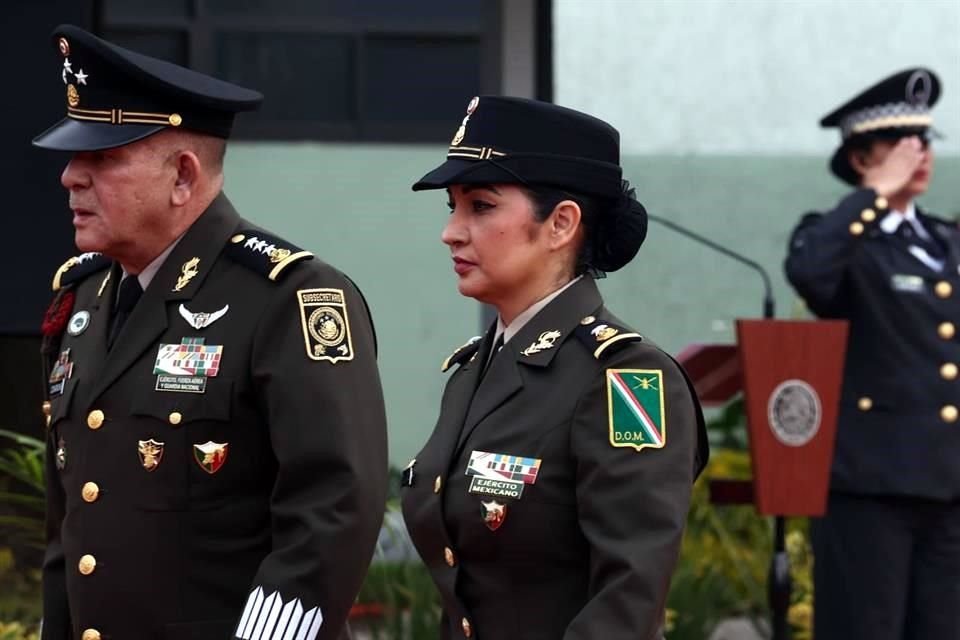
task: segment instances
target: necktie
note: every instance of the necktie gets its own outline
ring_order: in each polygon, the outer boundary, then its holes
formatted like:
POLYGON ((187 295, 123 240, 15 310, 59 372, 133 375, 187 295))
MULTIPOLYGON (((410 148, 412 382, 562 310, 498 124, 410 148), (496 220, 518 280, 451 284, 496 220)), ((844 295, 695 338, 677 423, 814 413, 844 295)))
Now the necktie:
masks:
POLYGON ((924 229, 920 225, 919 220, 911 220, 907 219, 902 222, 898 229, 898 234, 905 239, 911 244, 924 249, 930 257, 941 261, 945 259, 945 252, 943 247, 924 229), (920 229, 923 229, 922 234, 920 229))
POLYGON ((504 333, 501 333, 494 344, 487 358, 485 366, 481 374, 481 379, 489 369, 493 360, 504 345, 504 333))
POLYGON ((133 275, 129 275, 120 283, 116 304, 114 308, 112 321, 110 331, 108 338, 108 349, 111 348, 122 327, 140 298, 143 292, 142 288, 137 277, 133 275))

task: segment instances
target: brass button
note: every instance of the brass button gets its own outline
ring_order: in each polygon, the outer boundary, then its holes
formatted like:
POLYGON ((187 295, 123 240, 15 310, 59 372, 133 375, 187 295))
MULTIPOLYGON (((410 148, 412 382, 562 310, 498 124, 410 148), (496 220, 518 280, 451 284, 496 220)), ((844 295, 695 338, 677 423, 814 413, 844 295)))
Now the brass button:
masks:
POLYGON ((878 196, 875 201, 875 207, 882 210, 888 208, 888 202, 886 198, 882 196, 878 196))
POLYGON ((950 297, 952 293, 952 286, 949 282, 945 281, 939 281, 935 286, 934 290, 936 295, 940 298, 944 299, 950 297))
POLYGON ((955 325, 951 322, 947 321, 942 323, 938 327, 938 335, 943 339, 948 340, 953 338, 955 334, 955 325))
POLYGON ((585 326, 590 324, 596 321, 596 320, 595 316, 589 315, 585 317, 580 321, 580 324, 585 326))
POLYGON ((243 234, 236 234, 231 238, 231 242, 235 244, 241 242, 246 238, 243 234))
POLYGON ((952 405, 946 405, 942 407, 940 412, 940 416, 943 421, 950 423, 952 423, 956 421, 960 415, 956 406, 952 405))
POLYGON ((442 484, 442 479, 440 475, 438 475, 435 479, 433 488, 434 492, 435 493, 439 494, 441 490, 442 484))
POLYGON ((49 417, 52 411, 52 405, 50 401, 44 401, 42 404, 42 411, 43 415, 49 417))
POLYGON ((175 411, 170 413, 168 419, 170 424, 175 426, 180 424, 182 420, 182 413, 175 411))
POLYGON ((862 234, 864 230, 864 225, 859 221, 853 221, 849 226, 849 233, 855 236, 858 236, 862 234))
POLYGON ((444 558, 447 565, 451 567, 455 566, 455 558, 453 552, 449 547, 444 547, 444 558))
POLYGON ((465 616, 461 621, 462 630, 466 638, 470 638, 472 635, 472 628, 471 624, 465 616))
POLYGON ((857 403, 858 408, 862 411, 868 411, 872 409, 873 403, 871 397, 861 397, 857 403))
POLYGON ((88 415, 87 420, 87 424, 90 429, 94 430, 99 429, 102 425, 104 421, 105 417, 104 412, 98 409, 91 411, 88 415))
POLYGON ((876 213, 873 209, 867 208, 862 211, 860 216, 862 221, 868 223, 873 222, 876 218, 876 213))
POLYGON ((83 500, 86 502, 91 503, 97 500, 100 490, 98 485, 93 482, 86 482, 83 486, 81 491, 83 500))
POLYGON ((958 373, 958 368, 956 364, 952 363, 944 363, 940 369, 940 373, 943 378, 947 380, 953 380, 957 377, 958 373))
POLYGON ((96 629, 92 628, 88 628, 82 632, 82 640, 101 640, 101 636, 100 632, 96 629))
POLYGON ((82 556, 78 564, 79 572, 83 575, 89 575, 94 572, 96 565, 96 561, 95 556, 88 554, 82 556))

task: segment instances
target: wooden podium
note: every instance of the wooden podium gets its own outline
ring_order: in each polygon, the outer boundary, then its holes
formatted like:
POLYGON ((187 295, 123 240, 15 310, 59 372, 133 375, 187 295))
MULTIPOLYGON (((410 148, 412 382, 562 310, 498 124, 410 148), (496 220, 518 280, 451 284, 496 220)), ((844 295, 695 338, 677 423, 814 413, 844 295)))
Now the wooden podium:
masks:
POLYGON ((704 407, 724 405, 738 392, 743 392, 753 477, 750 481, 715 479, 710 484, 711 501, 717 504, 754 504, 759 514, 775 516, 774 541, 768 583, 774 640, 789 639, 787 620, 791 586, 788 557, 785 550, 785 516, 822 516, 826 508, 847 337, 847 321, 789 321, 768 319, 736 321, 737 345, 691 345, 677 356, 692 380, 704 407))
POLYGON ((736 326, 738 345, 690 345, 677 358, 692 379, 702 404, 709 407, 725 404, 738 392, 743 391, 751 459, 754 476, 748 487, 740 483, 727 484, 721 480, 712 489, 713 501, 723 504, 753 502, 758 512, 765 515, 790 516, 819 516, 825 512, 847 335, 847 322, 837 321, 738 320, 736 326))

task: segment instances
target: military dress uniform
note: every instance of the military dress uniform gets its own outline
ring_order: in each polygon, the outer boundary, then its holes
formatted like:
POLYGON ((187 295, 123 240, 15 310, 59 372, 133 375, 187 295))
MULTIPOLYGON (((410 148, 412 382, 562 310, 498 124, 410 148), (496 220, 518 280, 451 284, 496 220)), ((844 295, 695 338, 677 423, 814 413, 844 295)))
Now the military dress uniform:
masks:
POLYGON ((403 514, 413 540, 438 587, 443 601, 442 638, 607 639, 657 638, 672 571, 678 556, 693 481, 707 455, 697 444, 704 425, 697 400, 680 367, 669 356, 618 320, 605 307, 593 279, 585 276, 555 298, 498 351, 483 372, 493 341, 494 328, 454 353, 444 367, 454 369, 445 389, 436 429, 405 473, 402 491, 403 514), (624 399, 652 421, 645 426, 634 415, 621 413, 624 399))
MULTIPOLYGON (((360 292, 346 276, 307 252, 241 219, 222 192, 176 243, 136 302, 122 309, 126 285, 138 280, 105 255, 85 254, 69 259, 54 275, 55 298, 44 327, 47 433, 48 546, 44 563, 44 640, 135 640, 237 638, 338 638, 369 562, 383 515, 387 469, 385 419, 372 320, 360 292)), ((91 82, 121 68, 113 56, 140 63, 142 59, 73 28, 59 28, 54 37, 91 82)), ((59 130, 37 139, 44 146, 94 145, 99 132, 76 128, 79 120, 69 122, 74 132, 59 130)), ((182 123, 191 125, 191 93, 181 88, 182 123)), ((145 88, 160 79, 140 69, 145 88)))
MULTIPOLYGON (((918 208, 912 217, 891 211, 887 200, 868 188, 857 188, 828 212, 806 214, 792 235, 785 267, 788 278, 816 316, 849 320, 850 324, 827 517, 814 522, 816 639, 955 638, 960 634, 960 402, 958 371, 960 364, 960 234, 956 223, 935 217, 918 208)), ((937 96, 930 97, 931 76, 921 77, 914 70, 890 78, 829 119, 851 130, 869 131, 872 118, 893 116, 905 85, 927 82, 927 97, 922 105, 906 104, 900 114, 902 127, 888 128, 889 121, 877 123, 887 136, 926 135, 930 117, 922 109, 937 96)), ((832 162, 839 177, 846 174, 839 166, 845 154, 837 152, 832 162)))

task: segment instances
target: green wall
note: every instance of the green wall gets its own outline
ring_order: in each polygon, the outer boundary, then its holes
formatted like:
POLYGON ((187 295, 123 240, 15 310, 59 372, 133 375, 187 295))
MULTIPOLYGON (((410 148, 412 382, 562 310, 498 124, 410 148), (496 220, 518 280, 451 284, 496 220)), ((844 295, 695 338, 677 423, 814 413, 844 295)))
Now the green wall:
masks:
MULTIPOLYGON (((432 430, 445 378, 439 364, 456 347, 479 331, 479 304, 458 295, 448 252, 438 239, 447 214, 445 195, 437 192, 412 193, 409 185, 443 159, 443 146, 409 146, 234 143, 228 153, 226 191, 242 215, 322 257, 350 275, 364 291, 374 315, 380 344, 380 363, 388 410, 392 461, 400 465, 415 454, 432 430)), ((635 156, 624 158, 625 174, 650 212, 663 215, 765 265, 774 281, 778 317, 790 317, 795 300, 783 278, 781 265, 789 231, 803 211, 831 206, 844 192, 844 186, 826 173, 826 158, 761 156, 635 156)), ((731 342, 734 318, 760 316, 762 287, 758 276, 743 266, 654 224, 635 262, 600 283, 610 309, 672 353, 692 342, 731 342)), ((943 216, 960 214, 960 157, 939 158, 932 190, 920 203, 943 216)), ((357 402, 363 402, 363 389, 357 389, 357 402)))

